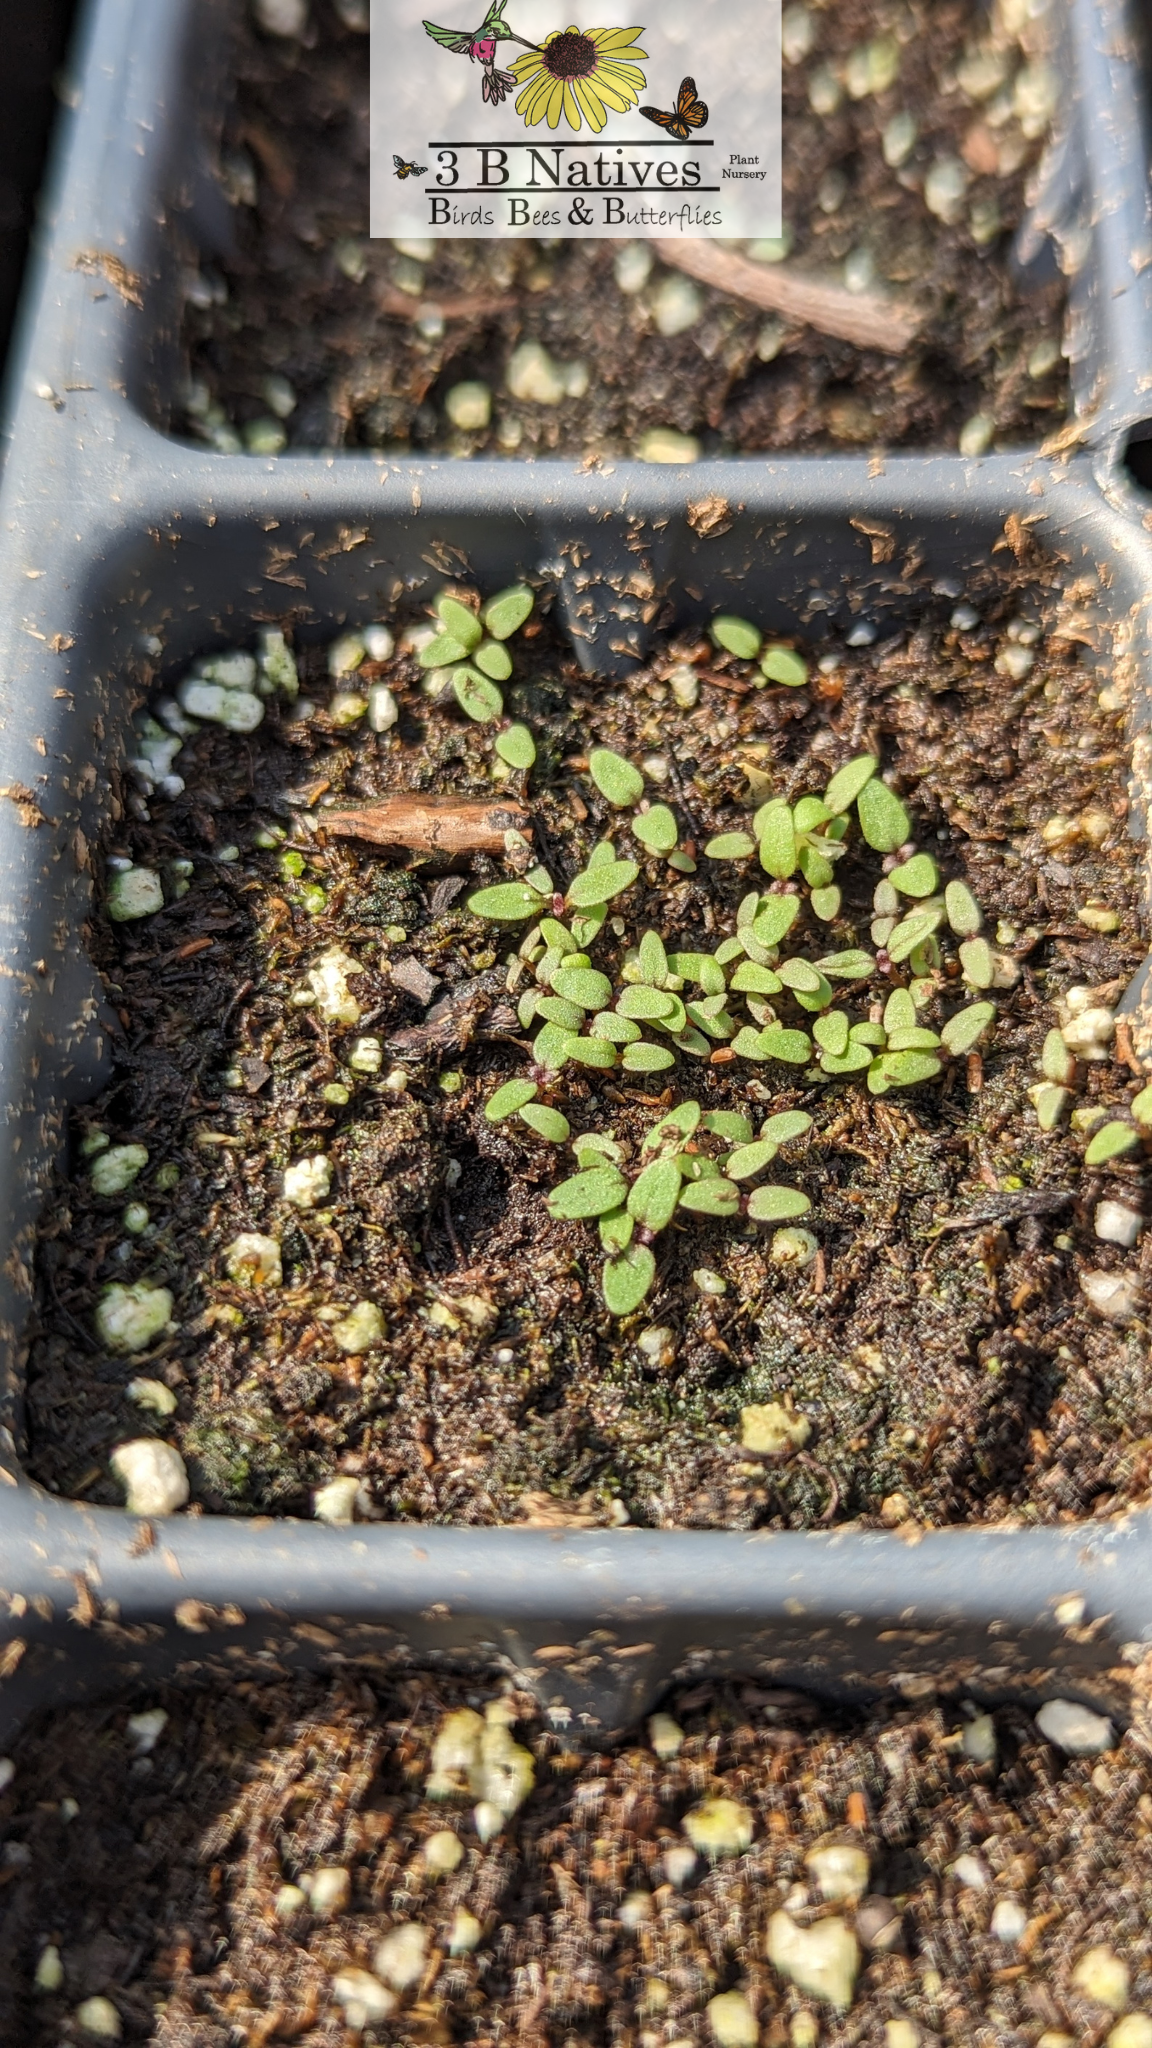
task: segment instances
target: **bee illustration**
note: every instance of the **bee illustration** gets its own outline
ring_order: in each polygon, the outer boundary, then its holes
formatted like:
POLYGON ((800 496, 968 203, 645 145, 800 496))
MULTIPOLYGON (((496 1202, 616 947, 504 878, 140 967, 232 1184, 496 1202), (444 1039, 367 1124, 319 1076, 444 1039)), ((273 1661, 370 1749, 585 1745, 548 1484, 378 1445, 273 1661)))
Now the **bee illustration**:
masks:
POLYGON ((691 131, 706 126, 709 118, 709 106, 698 98, 695 80, 686 76, 680 85, 675 112, 667 112, 651 106, 641 106, 639 113, 679 140, 686 141, 691 131))
POLYGON ((421 166, 413 161, 409 162, 404 161, 399 155, 393 154, 393 160, 395 171, 395 176, 402 181, 410 176, 424 176, 427 172, 429 166, 421 166))

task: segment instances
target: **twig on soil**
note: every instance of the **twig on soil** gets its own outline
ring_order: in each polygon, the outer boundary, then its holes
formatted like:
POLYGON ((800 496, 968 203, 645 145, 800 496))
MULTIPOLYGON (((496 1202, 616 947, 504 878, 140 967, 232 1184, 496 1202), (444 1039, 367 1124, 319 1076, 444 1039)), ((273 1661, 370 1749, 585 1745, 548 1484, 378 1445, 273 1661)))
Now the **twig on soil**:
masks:
POLYGON ((463 1257, 463 1251, 457 1235, 448 1196, 444 1195, 442 1209, 443 1217, 449 1239, 455 1258, 457 1266, 461 1264, 463 1257))
POLYGON ((832 1521, 840 1502, 840 1491, 838 1483, 832 1472, 824 1465, 802 1450, 795 1454, 794 1462, 811 1471, 827 1485, 829 1492, 828 1501, 818 1520, 818 1524, 823 1525, 832 1521))
POLYGON ((887 1407, 887 1399, 882 1399, 873 1408, 855 1433, 852 1447, 856 1446, 869 1437, 873 1429, 884 1418, 887 1407))
POLYGON ((1130 1017, 1117 1017, 1115 1029, 1115 1046, 1117 1059, 1128 1067, 1134 1074, 1143 1079, 1145 1071, 1142 1063, 1135 1053, 1132 1034, 1132 1021, 1130 1017))
POLYGON ((697 671, 699 681, 706 686, 717 688, 737 697, 751 694, 753 685, 726 674, 701 669, 697 671))
POLYGON ((375 845, 448 855, 470 852, 503 853, 506 833, 512 829, 530 838, 533 827, 528 813, 513 803, 465 802, 451 797, 417 796, 405 793, 384 798, 364 808, 328 812, 323 819, 324 830, 336 837, 364 839, 375 845))
POLYGON ((465 294, 438 296, 433 293, 417 297, 380 284, 375 291, 376 306, 384 316, 415 322, 435 313, 440 314, 445 321, 492 318, 515 307, 518 302, 515 295, 465 294))
POLYGON ((158 1150, 151 1152, 146 1174, 149 1180, 183 1139, 183 1124, 194 1093, 208 1064, 218 1053, 235 1010, 253 992, 255 985, 251 979, 246 979, 237 986, 218 1023, 206 1036, 204 1049, 196 1063, 179 1106, 170 1120, 168 1138, 158 1150))
POLYGON ((650 244, 660 259, 718 290, 864 348, 874 348, 890 356, 905 353, 921 326, 921 315, 904 301, 885 298, 877 294, 849 292, 845 286, 821 283, 800 275, 785 264, 762 265, 709 241, 654 238, 650 244))
POLYGON ((90 1333, 70 1311, 60 1297, 53 1274, 45 1262, 44 1276, 56 1310, 66 1322, 87 1351, 96 1355, 101 1349, 90 1333))
POLYGON ((678 763, 670 752, 668 758, 668 767, 678 803, 688 828, 689 836, 702 841, 706 835, 701 831, 698 818, 691 807, 685 791, 685 783, 678 763))
POLYGON ((285 199, 291 196, 295 188, 296 178, 293 163, 278 139, 267 127, 256 121, 248 121, 240 131, 240 139, 248 144, 256 154, 272 190, 278 198, 285 199))
POLYGON ((934 1234, 982 1227, 994 1223, 1013 1221, 1023 1217, 1054 1213, 1076 1201, 1077 1195, 1074 1189, 999 1193, 993 1200, 978 1203, 966 1213, 940 1219, 934 1226, 934 1234))
POLYGON ((565 857, 553 843, 546 824, 539 812, 532 812, 532 829, 527 835, 535 838, 536 847, 543 865, 552 873, 559 888, 566 888, 572 871, 565 861, 565 857))

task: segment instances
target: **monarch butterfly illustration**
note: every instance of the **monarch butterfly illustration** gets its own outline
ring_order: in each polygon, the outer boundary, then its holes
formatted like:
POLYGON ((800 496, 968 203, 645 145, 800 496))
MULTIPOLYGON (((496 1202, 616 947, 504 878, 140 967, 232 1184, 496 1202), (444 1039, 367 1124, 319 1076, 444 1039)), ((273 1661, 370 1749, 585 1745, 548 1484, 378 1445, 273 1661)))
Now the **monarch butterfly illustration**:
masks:
POLYGON ((428 166, 421 166, 414 162, 406 162, 398 155, 394 153, 393 158, 395 169, 395 176, 402 181, 412 175, 421 176, 427 174, 428 166))
POLYGON ((687 141, 690 131, 706 126, 709 118, 708 105, 698 98, 695 80, 686 76, 680 85, 675 112, 667 112, 651 106, 641 106, 639 113, 682 141, 687 141))

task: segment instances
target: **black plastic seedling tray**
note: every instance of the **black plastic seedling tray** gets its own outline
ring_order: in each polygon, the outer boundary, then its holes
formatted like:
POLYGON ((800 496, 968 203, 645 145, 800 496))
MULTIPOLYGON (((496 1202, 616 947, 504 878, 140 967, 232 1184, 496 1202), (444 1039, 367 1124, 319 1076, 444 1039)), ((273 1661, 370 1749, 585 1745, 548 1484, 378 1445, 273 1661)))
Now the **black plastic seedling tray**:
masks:
POLYGON ((1124 453, 1152 410, 1152 213, 1133 21, 1115 0, 1072 0, 1065 24, 1071 121, 1037 205, 1071 265, 1073 372, 1083 440, 1065 454, 713 461, 680 471, 624 463, 595 475, 567 463, 402 462, 371 456, 218 457, 164 438, 182 308, 173 228, 221 247, 228 221, 211 173, 211 133, 227 73, 228 5, 208 0, 95 0, 84 22, 48 230, 12 371, 0 516, 0 722, 5 788, 32 790, 44 823, 30 823, 26 800, 0 802, 0 1174, 2 1178, 0 1566, 0 1741, 35 1706, 112 1691, 162 1673, 221 1678, 317 1661, 462 1658, 501 1663, 596 1736, 624 1726, 676 1672, 739 1668, 833 1690, 873 1684, 960 1686, 984 1696, 1068 1692, 1124 1709, 1125 1683, 1152 1642, 1152 1514, 1063 1528, 815 1535, 328 1526, 177 1516, 146 1532, 126 1513, 60 1501, 21 1472, 21 1346, 39 1191, 65 1140, 67 1105, 92 1093, 110 1071, 101 994, 82 942, 110 782, 134 703, 198 651, 246 639, 259 622, 291 611, 306 638, 379 613, 400 587, 417 598, 463 559, 482 588, 525 576, 550 582, 582 663, 617 670, 642 650, 650 590, 672 598, 685 622, 737 604, 778 631, 847 616, 850 595, 897 622, 914 614, 917 588, 985 567, 1008 522, 1019 521, 1087 587, 1102 671, 1120 654, 1131 677, 1136 815, 1146 811, 1152 540, 1124 453), (708 499, 728 507, 723 519, 692 512, 708 499), (891 535, 874 564, 869 530, 891 535))

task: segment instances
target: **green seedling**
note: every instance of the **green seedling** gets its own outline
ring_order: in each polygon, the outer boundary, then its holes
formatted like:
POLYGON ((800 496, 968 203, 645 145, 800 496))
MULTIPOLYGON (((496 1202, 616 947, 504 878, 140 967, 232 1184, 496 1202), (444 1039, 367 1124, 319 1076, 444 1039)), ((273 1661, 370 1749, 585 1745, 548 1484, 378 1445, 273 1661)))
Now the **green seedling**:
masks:
MULTIPOLYGON (((457 703, 466 716, 481 724, 495 724, 503 716, 503 696, 498 684, 511 680, 514 665, 504 642, 526 623, 534 607, 534 594, 523 585, 502 593, 479 611, 450 592, 442 592, 432 608, 437 632, 419 651, 418 662, 427 671, 443 671, 457 703)), ((496 739, 497 752, 514 768, 531 767, 536 750, 526 727, 512 727, 496 739), (524 736, 510 739, 511 733, 524 736)))
MULTIPOLYGON (((864 1085, 873 1096, 927 1085, 988 1040, 996 1006, 986 998, 944 1007, 949 986, 982 994, 997 983, 998 959, 980 935, 983 916, 966 883, 942 880, 936 856, 910 848, 911 821, 902 801, 880 777, 877 757, 862 754, 835 771, 822 794, 772 798, 759 807, 746 830, 719 833, 705 846, 706 859, 746 865, 752 885, 711 952, 670 949, 658 928, 635 929, 628 914, 641 870, 609 837, 595 844, 562 898, 545 869, 473 893, 468 908, 495 925, 532 925, 512 964, 532 977, 517 999, 520 1025, 533 1030, 531 1079, 497 1089, 485 1111, 491 1121, 512 1120, 551 1144, 566 1142, 568 1115, 549 1099, 569 1075, 616 1075, 641 1082, 688 1061, 733 1060, 811 1084, 864 1085), (853 850, 887 863, 874 884, 869 950, 843 921, 835 867, 853 850), (609 949, 595 959, 611 912, 609 949)), ((556 1220, 595 1222, 607 1257, 603 1281, 605 1301, 614 1314, 632 1314, 656 1282, 651 1243, 683 1216, 772 1224, 792 1222, 808 1210, 808 1198, 793 1187, 759 1184, 779 1149, 811 1128, 807 1112, 785 1112, 756 1131, 740 1112, 703 1112, 692 1100, 652 1127, 633 1162, 622 1152, 594 1157, 587 1133, 571 1140, 581 1170, 547 1198, 556 1220)), ((629 816, 632 834, 644 852, 670 858, 679 830, 671 807, 646 802, 640 769, 610 748, 594 748, 587 772, 600 797, 629 816)), ((735 654, 743 621, 723 619, 713 636, 735 654)), ((587 1102, 589 1082, 582 1078, 573 1101, 587 1102)))
POLYGON ((754 1222, 776 1223, 806 1214, 812 1205, 803 1191, 787 1185, 744 1186, 765 1174, 783 1148, 808 1135, 813 1121, 805 1112, 785 1111, 765 1121, 756 1140, 750 1121, 736 1113, 703 1113, 699 1102, 689 1099, 653 1124, 640 1143, 638 1159, 626 1163, 611 1134, 582 1136, 572 1143, 579 1171, 552 1191, 547 1205, 554 1220, 595 1222, 607 1258, 601 1278, 605 1303, 613 1315, 627 1316, 640 1307, 656 1281, 656 1261, 650 1245, 682 1215, 722 1221, 743 1216, 754 1222), (603 1155, 606 1144, 619 1156, 614 1159, 603 1155))

